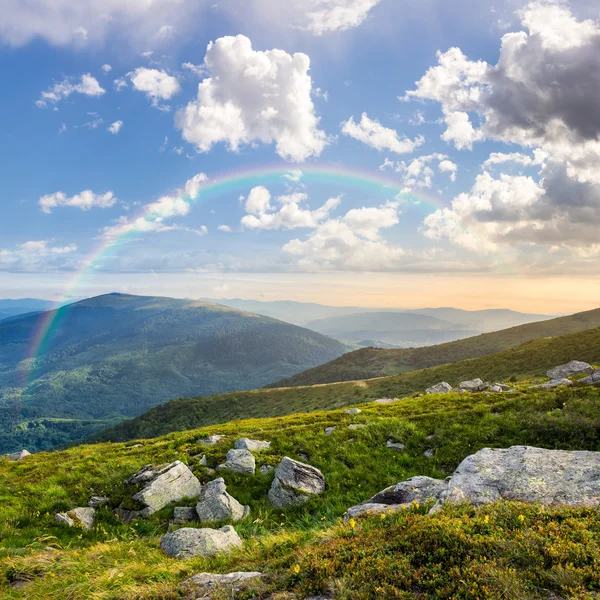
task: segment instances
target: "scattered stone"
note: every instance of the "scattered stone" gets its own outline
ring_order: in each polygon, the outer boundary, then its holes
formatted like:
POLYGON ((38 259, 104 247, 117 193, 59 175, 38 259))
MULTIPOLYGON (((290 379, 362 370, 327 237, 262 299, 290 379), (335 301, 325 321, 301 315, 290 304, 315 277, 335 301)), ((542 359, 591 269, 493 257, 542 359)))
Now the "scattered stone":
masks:
POLYGON ((331 435, 336 428, 335 426, 331 426, 326 428, 325 429, 325 435, 327 436, 331 435))
POLYGON ((268 495, 269 499, 273 505, 281 508, 303 504, 312 496, 322 493, 325 489, 325 479, 320 470, 312 466, 284 457, 276 470, 274 479, 268 495))
POLYGON ((503 500, 542 504, 546 506, 598 507, 600 503, 600 452, 551 450, 522 446, 514 446, 507 449, 483 449, 463 460, 450 479, 447 490, 442 495, 439 503, 467 502, 476 506, 503 500))
POLYGON ((362 412, 360 409, 356 408, 352 408, 352 409, 345 410, 345 413, 349 415, 356 415, 361 413, 362 412))
POLYGON ((80 527, 88 531, 92 529, 95 517, 95 509, 91 507, 78 507, 64 513, 57 513, 55 516, 55 520, 60 523, 68 525, 70 527, 80 527))
POLYGON ((208 594, 215 590, 220 588, 224 591, 231 592, 232 596, 240 592, 246 587, 248 583, 262 578, 262 573, 258 572, 235 572, 224 574, 202 573, 194 576, 182 582, 181 587, 185 592, 194 594, 194 598, 212 598, 208 594))
POLYGON ((194 507, 175 507, 173 517, 172 524, 183 524, 191 522, 198 520, 198 516, 194 507))
POLYGON ((145 508, 141 511, 142 516, 148 516, 168 505, 169 503, 179 501, 185 498, 194 498, 199 496, 201 491, 201 484, 186 465, 179 461, 155 467, 148 464, 124 482, 128 484, 142 484, 144 488, 134 495, 133 499, 143 504, 145 508))
POLYGON ((395 442, 390 439, 386 441, 386 446, 388 449, 392 449, 397 451, 401 451, 405 449, 405 445, 403 443, 395 442))
POLYGON ((343 521, 347 521, 351 518, 364 517, 369 517, 385 513, 392 513, 407 509, 407 505, 392 505, 373 503, 363 503, 350 508, 346 512, 343 517, 343 521))
POLYGON ((226 456, 226 462, 217 467, 218 470, 227 470, 240 473, 253 474, 255 473, 256 463, 254 457, 250 451, 242 449, 230 449, 226 456))
POLYGON ((199 462, 199 466, 206 466, 207 464, 207 458, 205 454, 200 458, 199 462))
POLYGON ((275 469, 276 468, 270 465, 262 465, 260 468, 260 473, 264 475, 268 474, 274 471, 275 469))
POLYGON ((459 389, 464 391, 471 392, 479 392, 484 391, 489 388, 489 383, 484 382, 479 378, 472 380, 464 381, 459 384, 459 389))
POLYGON ((203 487, 195 510, 201 522, 209 522, 230 520, 236 522, 248 516, 250 510, 249 507, 241 505, 236 499, 226 492, 226 486, 223 478, 218 478, 203 487))
POLYGON ((568 386, 572 386, 573 382, 568 379, 555 379, 548 382, 539 385, 531 386, 532 388, 547 389, 553 389, 563 385, 568 386))
POLYGON ((109 498, 105 496, 92 496, 89 501, 87 506, 96 509, 106 505, 109 501, 109 498))
POLYGON ((453 388, 446 382, 441 382, 426 389, 426 394, 442 394, 452 392, 453 388))
POLYGON ((367 427, 367 425, 365 424, 349 424, 348 427, 348 429, 354 430, 367 427))
POLYGON ((206 438, 201 438, 197 440, 196 439, 196 444, 205 445, 215 445, 226 436, 222 435, 215 434, 210 436, 206 438))
POLYGON ((596 370, 592 373, 592 374, 587 377, 583 378, 578 381, 578 383, 588 385, 593 385, 599 383, 600 383, 600 369, 596 370))
POLYGON ((7 459, 16 461, 24 458, 31 455, 31 453, 24 449, 22 451, 7 454, 6 457, 7 459))
POLYGON ((591 375, 594 371, 593 367, 588 363, 574 360, 562 365, 553 368, 547 371, 547 376, 552 380, 557 380, 564 379, 570 376, 584 374, 591 375))
POLYGON ((143 517, 145 515, 140 511, 123 509, 121 508, 116 508, 113 512, 115 518, 121 521, 126 524, 129 524, 135 520, 143 517))
POLYGON ((433 458, 435 455, 435 450, 430 448, 431 449, 427 449, 423 452, 423 456, 426 458, 433 458))
POLYGON ((376 399, 374 402, 377 404, 384 405, 388 405, 396 402, 400 399, 396 398, 379 398, 381 399, 376 399))
POLYGON ((232 526, 226 526, 218 530, 207 528, 182 528, 164 535, 160 543, 161 549, 166 553, 176 558, 183 559, 199 556, 211 557, 219 553, 229 552, 238 547, 242 547, 242 540, 232 526))
POLYGON ((246 438, 241 438, 236 441, 234 445, 234 449, 241 449, 258 452, 270 449, 272 443, 267 441, 253 440, 246 438))
POLYGON ((212 475, 214 475, 216 472, 216 470, 212 468, 207 468, 207 474, 212 475))

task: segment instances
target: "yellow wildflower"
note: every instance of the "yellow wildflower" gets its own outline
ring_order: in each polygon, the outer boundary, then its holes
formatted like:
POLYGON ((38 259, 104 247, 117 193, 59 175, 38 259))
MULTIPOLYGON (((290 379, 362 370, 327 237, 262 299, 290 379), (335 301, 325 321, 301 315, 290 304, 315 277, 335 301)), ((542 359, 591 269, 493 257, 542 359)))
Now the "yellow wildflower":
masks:
POLYGON ((299 574, 301 569, 299 564, 296 564, 292 569, 292 570, 295 574, 299 574))
POLYGON ((348 523, 351 528, 354 529, 356 525, 356 521, 352 518, 351 518, 348 523))
POLYGON ((525 520, 525 516, 521 514, 518 517, 518 518, 521 523, 525 520))
POLYGON ((386 518, 387 515, 384 513, 383 512, 380 516, 380 520, 381 518, 382 520, 386 518))

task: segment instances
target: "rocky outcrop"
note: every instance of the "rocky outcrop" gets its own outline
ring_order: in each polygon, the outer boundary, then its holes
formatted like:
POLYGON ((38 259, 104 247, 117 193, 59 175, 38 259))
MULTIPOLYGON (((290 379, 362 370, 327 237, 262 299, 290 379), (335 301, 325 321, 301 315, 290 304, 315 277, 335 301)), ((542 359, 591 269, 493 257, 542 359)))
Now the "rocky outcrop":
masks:
POLYGON ((555 379, 538 385, 530 386, 534 388, 545 389, 552 389, 561 386, 572 386, 573 382, 568 379, 555 379))
POLYGON ((269 450, 271 446, 271 442, 265 441, 256 440, 252 440, 247 438, 242 438, 235 441, 234 446, 235 449, 240 449, 247 450, 253 452, 258 452, 262 451, 269 450))
POLYGON ((600 501, 600 452, 549 450, 524 446, 514 446, 507 449, 484 449, 466 458, 459 466, 450 479, 447 490, 441 496, 440 503, 467 502, 476 506, 503 500, 509 500, 530 503, 538 503, 548 506, 599 507, 600 501))
POLYGON ((470 392, 479 392, 484 391, 489 388, 489 383, 484 382, 479 378, 475 379, 461 382, 459 385, 459 390, 470 392))
POLYGON ((80 527, 87 531, 91 530, 93 526, 95 518, 95 509, 91 507, 79 507, 63 513, 57 513, 55 516, 55 520, 60 523, 68 525, 70 527, 80 527))
POLYGON ((255 473, 256 463, 254 457, 250 451, 242 449, 230 449, 226 456, 226 462, 216 467, 220 470, 227 470, 240 473, 253 474, 255 473))
POLYGON ((143 504, 145 508, 141 512, 141 516, 148 516, 168 505, 169 503, 179 501, 185 498, 194 498, 199 496, 201 492, 201 484, 186 465, 179 461, 155 467, 148 464, 124 482, 130 485, 143 485, 142 489, 134 495, 133 499, 143 504))
POLYGON ((172 557, 183 559, 198 556, 210 557, 220 553, 226 553, 242 546, 242 540, 232 526, 226 526, 218 530, 206 528, 182 528, 164 535, 160 543, 161 549, 172 557))
POLYGON ((425 394, 442 394, 451 392, 453 389, 451 385, 446 382, 441 382, 437 384, 426 389, 425 394))
POLYGON ((303 504, 313 496, 322 493, 325 489, 325 479, 320 470, 312 466, 284 457, 276 470, 274 479, 268 495, 269 499, 273 505, 281 508, 303 504))
POLYGON ((219 478, 209 483, 203 487, 196 508, 197 515, 202 522, 209 522, 230 520, 234 522, 238 521, 246 517, 249 513, 249 507, 241 505, 236 499, 226 492, 226 486, 223 479, 219 478))
POLYGON ((547 376, 552 380, 557 380, 564 379, 570 376, 585 374, 589 375, 593 373, 594 371, 593 367, 589 364, 585 362, 575 360, 553 368, 547 371, 547 376))
POLYGON ((6 458, 10 460, 20 460, 26 457, 31 455, 31 453, 24 449, 22 450, 14 453, 10 453, 6 455, 6 458))
POLYGON ((186 580, 181 584, 181 588, 188 594, 192 594, 197 600, 212 598, 211 593, 219 589, 225 592, 230 593, 232 598, 239 593, 250 584, 262 578, 262 573, 258 572, 235 572, 226 574, 202 573, 194 576, 186 580))

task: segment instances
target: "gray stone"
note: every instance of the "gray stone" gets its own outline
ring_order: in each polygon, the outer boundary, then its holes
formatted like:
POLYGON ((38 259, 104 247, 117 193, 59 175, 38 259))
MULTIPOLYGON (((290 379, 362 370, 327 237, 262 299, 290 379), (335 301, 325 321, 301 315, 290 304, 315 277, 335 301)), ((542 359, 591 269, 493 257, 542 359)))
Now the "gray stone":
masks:
POLYGON ((207 466, 207 459, 206 455, 203 455, 200 459, 198 464, 201 466, 207 466))
POLYGON ((453 389, 451 385, 446 382, 441 382, 426 389, 426 394, 442 394, 451 392, 453 389))
POLYGON ((234 449, 242 449, 250 451, 257 452, 267 450, 271 448, 271 442, 265 441, 256 440, 252 440, 247 438, 241 438, 236 441, 234 445, 234 449))
POLYGON ((379 398, 381 399, 376 399, 374 402, 377 404, 383 405, 387 405, 392 404, 399 401, 399 399, 397 398, 379 398))
POLYGON ((92 529, 95 517, 95 509, 91 507, 78 507, 64 513, 57 513, 55 516, 55 520, 60 523, 68 525, 70 527, 79 527, 89 531, 92 529))
POLYGON ((206 438, 201 438, 197 440, 196 439, 196 444, 205 445, 215 445, 222 440, 225 436, 216 434, 214 435, 209 436, 206 438))
POLYGON ((242 546, 242 540, 232 526, 226 526, 218 530, 206 528, 199 529, 193 528, 182 528, 164 535, 160 543, 161 549, 166 553, 176 558, 184 559, 199 556, 209 557, 221 553, 226 553, 242 546))
POLYGON ((322 493, 325 489, 325 479, 320 470, 312 466, 284 457, 275 472, 275 477, 268 495, 269 499, 273 505, 281 508, 303 504, 313 496, 322 493))
POLYGON ((553 368, 547 371, 547 375, 550 379, 555 380, 563 379, 573 375, 586 374, 591 375, 594 371, 593 367, 588 363, 574 360, 562 365, 553 368))
POLYGON ((89 501, 87 506, 95 509, 104 506, 109 503, 109 498, 105 496, 92 496, 89 501))
POLYGON ((14 453, 10 453, 6 455, 6 458, 10 460, 20 460, 26 457, 31 455, 31 453, 24 449, 22 450, 14 453))
POLYGON ((447 490, 440 498, 441 503, 467 502, 475 506, 505 500, 541 504, 547 506, 597 507, 600 503, 600 452, 549 450, 524 446, 514 446, 507 449, 484 449, 466 458, 458 467, 450 479, 447 490))
POLYGON ((427 449, 423 452, 423 456, 426 458, 433 458, 435 455, 435 450, 430 448, 431 449, 427 449))
POLYGON ((489 384, 484 382, 479 378, 475 379, 461 382, 459 385, 459 389, 464 391, 471 392, 477 392, 484 391, 489 388, 489 384))
POLYGON ((395 442, 392 440, 387 440, 386 445, 387 449, 392 449, 397 451, 401 451, 405 449, 405 445, 404 444, 399 442, 395 442))
POLYGON ((351 518, 364 517, 370 517, 382 514, 398 512, 405 509, 411 505, 392 505, 372 503, 363 503, 350 508, 346 512, 343 517, 343 521, 347 521, 351 518))
POLYGON ((590 375, 584 378, 580 379, 578 383, 588 385, 594 385, 598 383, 600 383, 600 369, 599 369, 597 370, 596 370, 590 375))
POLYGON ((366 424, 362 424, 358 423, 360 424, 350 424, 348 425, 348 429, 354 430, 364 428, 368 426, 366 424))
POLYGON ((532 388, 547 389, 553 389, 560 386, 572 386, 573 382, 568 379, 555 379, 548 382, 539 385, 531 386, 532 388))
POLYGON ((181 587, 188 594, 192 593, 197 600, 208 599, 212 597, 210 594, 214 591, 220 589, 224 591, 231 592, 232 596, 242 591, 250 583, 262 578, 262 573, 258 572, 234 572, 226 574, 200 573, 182 582, 181 587))
POLYGON ((194 498, 199 496, 201 491, 201 484, 186 465, 179 461, 156 467, 149 465, 144 467, 125 482, 126 484, 143 485, 143 489, 134 495, 133 499, 144 505, 143 516, 148 516, 168 505, 169 503, 179 501, 185 498, 194 498))
POLYGON ((350 408, 352 409, 345 410, 345 413, 349 415, 356 415, 361 413, 362 412, 360 409, 356 408, 350 408))
POLYGON ((145 515, 140 511, 123 509, 121 508, 116 508, 113 512, 115 518, 127 524, 129 524, 135 520, 143 517, 145 515))
POLYGON ((177 525, 193 522, 198 520, 198 516, 194 507, 175 507, 172 520, 173 524, 179 524, 177 525))
POLYGON ((203 487, 195 510, 201 522, 210 522, 230 520, 236 522, 240 520, 249 514, 249 508, 242 505, 234 498, 226 492, 226 486, 223 478, 218 478, 203 487))
POLYGON ((255 473, 256 463, 254 457, 250 451, 242 449, 230 449, 226 456, 226 462, 218 466, 218 470, 227 470, 240 473, 253 474, 255 473))
POLYGON ((327 436, 331 435, 336 428, 335 426, 329 426, 331 427, 327 427, 324 432, 325 432, 326 437, 327 436))
POLYGON ((274 471, 275 469, 273 466, 269 465, 261 465, 260 469, 260 473, 264 475, 268 474, 274 471))

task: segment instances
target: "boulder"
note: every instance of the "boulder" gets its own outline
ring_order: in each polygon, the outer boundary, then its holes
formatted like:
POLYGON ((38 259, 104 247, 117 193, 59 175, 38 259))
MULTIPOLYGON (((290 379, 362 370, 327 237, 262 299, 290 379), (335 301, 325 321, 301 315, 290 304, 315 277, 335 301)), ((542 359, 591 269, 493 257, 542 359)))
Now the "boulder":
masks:
POLYGON ((326 436, 328 436, 335 431, 336 427, 335 426, 332 426, 325 428, 324 432, 326 436))
POLYGON ((579 382, 580 384, 593 385, 599 383, 600 383, 600 369, 596 370, 592 373, 592 374, 587 377, 580 379, 579 382))
POLYGON ((575 360, 553 368, 547 371, 547 376, 552 380, 557 380, 564 379, 570 376, 584 374, 591 375, 594 371, 593 367, 589 364, 585 362, 575 360))
POLYGON ((172 523, 178 525, 193 522, 197 520, 198 516, 194 507, 175 507, 173 515, 172 523))
POLYGON ((303 504, 313 496, 322 493, 325 489, 325 479, 320 470, 312 466, 284 457, 276 470, 274 479, 268 495, 269 499, 274 506, 281 508, 303 504))
POLYGON ((256 440, 252 440, 247 438, 242 438, 235 441, 234 446, 235 449, 242 449, 250 451, 257 452, 267 450, 271 448, 271 442, 265 441, 256 440))
POLYGON ((494 383, 490 389, 491 389, 491 391, 496 393, 509 392, 513 391, 509 386, 505 384, 500 382, 501 383, 494 383))
POLYGON ((109 503, 109 498, 105 496, 92 496, 89 501, 87 506, 95 509, 104 506, 109 503))
POLYGON ((6 455, 6 458, 10 460, 20 460, 26 457, 31 455, 31 453, 24 449, 22 450, 14 453, 10 453, 6 455))
POLYGON ((459 385, 459 390, 470 392, 477 392, 484 391, 489 388, 489 384, 484 382, 479 378, 475 379, 461 382, 459 385))
POLYGON ((467 502, 476 506, 503 500, 517 501, 527 503, 537 503, 547 506, 597 507, 600 503, 600 452, 551 450, 522 446, 514 446, 507 449, 483 449, 463 460, 450 479, 447 490, 441 495, 440 503, 467 502))
POLYGON ((193 597, 199 599, 212 597, 210 594, 215 590, 221 589, 224 591, 231 592, 231 597, 240 592, 249 584, 262 578, 262 573, 258 572, 234 572, 226 574, 200 573, 182 582, 181 587, 185 592, 193 594, 193 597))
POLYGON ((226 486, 223 478, 218 478, 203 487, 195 510, 200 521, 207 522, 230 520, 234 522, 238 521, 245 517, 249 514, 249 507, 241 505, 236 499, 226 492, 226 486))
POLYGON ((225 437, 224 435, 220 435, 217 434, 209 436, 206 438, 201 438, 197 440, 196 439, 196 444, 205 445, 215 445, 225 437))
POLYGON ((145 508, 141 512, 141 516, 148 516, 168 505, 169 503, 179 501, 185 498, 194 498, 199 496, 201 491, 201 484, 186 465, 179 461, 155 467, 148 465, 141 469, 131 477, 125 481, 126 484, 137 485, 143 485, 142 489, 134 495, 133 499, 143 504, 145 508))
POLYGON ((249 450, 239 449, 230 449, 226 456, 226 462, 216 467, 220 470, 227 470, 241 473, 254 474, 256 466, 255 458, 249 450))
POLYGON ((451 385, 446 382, 441 382, 426 389, 425 394, 442 394, 451 392, 453 389, 451 385))
POLYGON ((232 526, 226 526, 218 530, 206 528, 182 528, 164 535, 159 545, 163 551, 173 557, 183 559, 199 556, 209 557, 221 553, 225 553, 242 546, 242 540, 232 526))
POLYGON ((55 516, 55 520, 60 523, 68 525, 70 527, 80 527, 87 531, 91 530, 93 526, 95 517, 95 509, 91 507, 78 507, 64 513, 57 513, 55 516))
POLYGON ((361 413, 362 412, 360 409, 356 408, 350 408, 352 409, 345 410, 345 414, 352 415, 356 415, 361 413))
POLYGON ((561 386, 569 386, 574 385, 572 381, 568 379, 555 379, 548 382, 539 385, 531 386, 532 388, 547 389, 552 389, 561 386))
POLYGON ((405 445, 404 444, 399 442, 395 442, 392 440, 387 440, 386 445, 387 449, 392 449, 397 451, 401 451, 405 449, 405 445))

